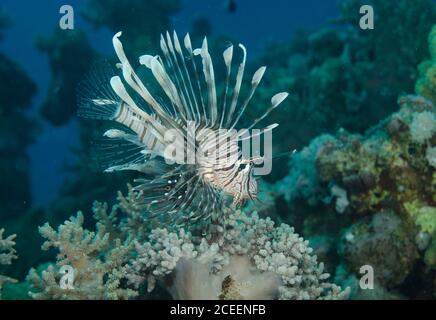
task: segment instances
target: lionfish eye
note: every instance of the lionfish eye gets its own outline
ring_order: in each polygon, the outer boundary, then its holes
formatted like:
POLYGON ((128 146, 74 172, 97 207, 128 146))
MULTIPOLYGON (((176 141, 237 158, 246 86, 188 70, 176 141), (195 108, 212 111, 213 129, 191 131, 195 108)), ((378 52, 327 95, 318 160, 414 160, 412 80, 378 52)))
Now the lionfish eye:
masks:
POLYGON ((247 165, 248 164, 242 163, 244 164, 240 164, 238 168, 238 171, 241 171, 245 169, 247 165))

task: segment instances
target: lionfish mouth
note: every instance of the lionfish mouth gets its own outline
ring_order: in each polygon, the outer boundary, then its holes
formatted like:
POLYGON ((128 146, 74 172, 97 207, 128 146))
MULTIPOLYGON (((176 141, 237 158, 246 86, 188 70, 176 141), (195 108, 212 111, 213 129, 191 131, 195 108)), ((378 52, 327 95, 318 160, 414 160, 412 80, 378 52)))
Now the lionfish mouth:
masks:
POLYGON ((189 34, 180 42, 176 33, 161 35, 160 44, 162 55, 143 55, 138 58, 139 67, 149 71, 160 89, 161 93, 152 93, 135 71, 125 54, 120 38, 122 33, 118 31, 113 38, 113 45, 119 61, 115 68, 109 66, 102 70, 94 70, 79 87, 79 115, 88 118, 114 121, 118 127, 104 132, 105 139, 99 150, 99 159, 106 172, 129 170, 141 173, 134 190, 140 194, 137 201, 150 215, 183 223, 190 223, 207 218, 220 216, 226 194, 232 196, 234 204, 241 204, 247 199, 255 199, 257 195, 256 171, 264 159, 259 156, 246 157, 244 146, 253 139, 268 136, 278 124, 272 124, 260 130, 253 128, 278 106, 289 95, 285 91, 271 97, 271 105, 246 128, 235 131, 266 70, 265 66, 260 67, 252 76, 248 93, 244 98, 240 97, 246 62, 247 50, 241 43, 238 47, 242 53, 236 72, 232 71, 234 47, 230 45, 223 53, 225 76, 222 94, 217 94, 214 65, 208 50, 208 42, 205 37, 200 48, 193 49, 189 34), (222 96, 221 101, 216 96, 222 96))

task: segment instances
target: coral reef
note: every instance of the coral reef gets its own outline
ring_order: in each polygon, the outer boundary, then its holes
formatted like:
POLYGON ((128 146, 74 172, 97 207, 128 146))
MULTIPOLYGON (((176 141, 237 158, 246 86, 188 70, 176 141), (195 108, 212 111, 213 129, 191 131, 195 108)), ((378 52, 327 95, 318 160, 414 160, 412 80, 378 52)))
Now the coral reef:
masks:
MULTIPOLYGON (((15 239, 16 235, 12 235, 7 237, 3 239, 4 229, 0 229, 0 266, 5 265, 10 265, 14 259, 18 258, 15 254, 16 252, 14 248, 15 244, 15 239)), ((0 274, 0 300, 2 297, 2 288, 4 284, 10 283, 14 283, 17 281, 13 279, 0 274)))
POLYGON ((307 242, 293 231, 295 230, 284 223, 275 228, 273 220, 258 218, 256 212, 250 217, 240 211, 228 213, 224 229, 218 231, 219 235, 210 234, 193 242, 191 234, 183 230, 176 232, 169 232, 165 229, 155 229, 151 232, 148 242, 136 245, 138 256, 133 263, 133 272, 127 278, 137 286, 146 281, 150 292, 157 281, 167 288, 175 299, 213 299, 229 297, 240 299, 322 299, 343 298, 347 296, 347 290, 343 291, 338 287, 325 281, 330 275, 324 272, 324 265, 318 262, 307 242), (212 242, 207 238, 212 236, 218 240, 212 242))
POLYGON ((336 266, 336 282, 352 287, 351 297, 357 299, 372 296, 356 285, 360 267, 367 264, 374 268, 376 288, 373 297, 389 299, 423 297, 429 298, 432 292, 436 295, 436 289, 431 281, 436 275, 436 212, 435 181, 436 108, 432 94, 436 87, 436 82, 432 81, 431 74, 423 71, 423 65, 432 68, 435 47, 435 27, 428 38, 432 60, 425 61, 420 67, 420 77, 417 81, 416 91, 424 96, 406 95, 397 99, 400 109, 363 134, 351 134, 342 128, 333 136, 322 136, 313 140, 307 147, 292 157, 289 163, 291 169, 288 176, 276 184, 276 188, 284 197, 293 213, 287 220, 299 222, 294 224, 307 240, 314 241, 313 247, 316 253, 324 258, 327 266, 336 266), (419 289, 412 289, 406 285, 408 282, 419 283, 419 289), (301 191, 295 192, 294 185, 302 185, 301 191), (331 221, 340 215, 340 220, 335 224, 331 221), (317 244, 321 238, 324 245, 317 244))
POLYGON ((144 220, 143 213, 133 205, 135 195, 129 185, 129 193, 126 198, 119 192, 118 203, 108 212, 108 205, 103 203, 95 202, 93 208, 94 218, 97 222, 95 226, 96 232, 84 228, 84 217, 81 212, 60 225, 56 231, 47 223, 39 228, 40 233, 46 240, 42 246, 42 250, 56 249, 58 252, 56 264, 51 263, 43 268, 31 269, 26 279, 31 288, 30 294, 33 299, 126 299, 135 297, 138 292, 125 287, 122 283, 127 271, 126 266, 133 253, 133 240, 140 241, 146 238, 148 224, 144 220), (60 270, 65 265, 71 266, 74 271, 74 290, 64 290, 60 288, 59 283, 61 277, 60 270))
POLYGON ((380 286, 384 288, 392 288, 399 285, 404 281, 406 276, 410 274, 418 256, 418 250, 413 236, 414 232, 413 228, 393 212, 381 212, 369 218, 370 221, 362 220, 354 224, 348 229, 344 235, 344 239, 341 244, 340 253, 348 263, 348 267, 357 275, 362 265, 369 265, 373 267, 375 271, 375 282, 380 286))
POLYGON ((29 273, 27 280, 34 288, 30 294, 33 299, 125 299, 137 296, 135 291, 119 287, 120 283, 126 272, 125 260, 130 250, 129 244, 122 244, 119 239, 111 241, 102 224, 98 225, 96 233, 83 228, 84 216, 79 212, 76 217, 71 218, 58 228, 57 232, 47 224, 39 228, 41 235, 47 239, 42 246, 43 251, 52 247, 58 249, 57 262, 55 266, 51 264, 39 275, 33 268, 29 273), (63 288, 60 284, 61 268, 66 265, 73 268, 73 279, 72 288, 63 288))
POLYGON ((308 203, 314 206, 319 199, 319 182, 318 173, 315 160, 320 147, 329 141, 333 141, 335 137, 328 135, 321 135, 313 140, 310 145, 304 148, 300 151, 292 155, 289 165, 292 169, 289 173, 278 185, 278 191, 284 194, 287 201, 291 203, 296 199, 300 197, 305 198, 308 203))
POLYGON ((95 202, 94 207, 94 217, 97 221, 95 232, 83 228, 84 217, 80 212, 60 226, 57 231, 46 224, 38 230, 46 240, 41 249, 55 248, 59 251, 56 264, 50 264, 41 271, 31 270, 26 281, 31 285, 30 296, 35 299, 117 299, 144 298, 148 293, 141 294, 145 285, 150 293, 157 284, 168 291, 174 299, 342 299, 348 297, 348 291, 326 281, 330 274, 325 272, 323 264, 318 262, 307 242, 285 223, 276 227, 271 219, 260 219, 255 212, 250 216, 240 211, 228 211, 224 223, 212 224, 201 231, 195 229, 147 228, 153 220, 147 219, 147 215, 133 206, 138 195, 131 189, 126 198, 120 194, 118 204, 108 213, 108 205, 95 202), (74 278, 73 289, 60 288, 62 266, 72 266, 74 278))
MULTIPOLYGON (((330 229, 327 233, 334 234, 339 248, 339 254, 352 272, 357 273, 360 266, 364 264, 372 264, 379 274, 378 284, 385 288, 392 288, 401 284, 407 276, 413 276, 414 267, 418 261, 423 261, 427 268, 426 275, 431 276, 435 267, 435 249, 434 245, 436 221, 436 206, 434 194, 434 178, 435 174, 431 154, 433 146, 435 108, 430 101, 418 96, 405 96, 398 99, 401 109, 363 135, 350 134, 343 130, 338 132, 334 139, 329 139, 322 144, 315 140, 303 153, 307 150, 315 149, 310 160, 304 159, 297 166, 293 163, 300 157, 294 157, 291 161, 292 170, 289 176, 282 182, 278 183, 278 188, 284 192, 286 199, 295 199, 293 190, 286 190, 286 185, 297 183, 308 176, 306 166, 313 166, 315 162, 315 172, 309 188, 311 192, 298 194, 299 199, 303 199, 308 205, 324 212, 324 215, 345 215, 338 226, 330 229)), ((308 237, 318 234, 319 230, 309 227, 316 223, 320 224, 326 217, 308 214, 303 224, 303 236, 308 237)))

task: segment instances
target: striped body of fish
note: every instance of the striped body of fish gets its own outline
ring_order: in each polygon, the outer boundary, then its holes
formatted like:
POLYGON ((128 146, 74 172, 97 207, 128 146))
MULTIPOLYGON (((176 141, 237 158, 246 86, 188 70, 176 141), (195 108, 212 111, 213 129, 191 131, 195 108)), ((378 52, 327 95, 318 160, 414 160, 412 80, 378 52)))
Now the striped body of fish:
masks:
MULTIPOLYGON (((113 44, 119 60, 117 67, 121 70, 122 76, 115 75, 109 78, 91 77, 82 84, 79 91, 79 116, 114 121, 119 128, 110 129, 103 134, 110 140, 102 149, 105 153, 106 171, 132 170, 142 173, 142 179, 136 179, 135 191, 140 192, 140 202, 151 214, 182 222, 191 222, 220 213, 226 196, 232 197, 235 204, 241 204, 247 199, 255 199, 257 195, 257 182, 253 174, 254 158, 244 158, 239 146, 241 140, 251 138, 250 130, 284 100, 288 94, 284 92, 273 95, 270 107, 247 128, 236 132, 235 128, 261 80, 266 68, 261 66, 253 75, 249 93, 241 103, 239 99, 246 61, 246 48, 240 44, 242 58, 236 72, 232 74, 233 46, 228 47, 223 53, 226 75, 222 101, 218 102, 214 70, 206 38, 199 49, 193 49, 189 35, 185 36, 182 47, 175 31, 172 38, 168 32, 160 40, 163 56, 142 55, 138 62, 145 67, 140 72, 151 72, 156 81, 154 88, 160 91, 160 95, 151 93, 153 86, 146 86, 127 59, 120 38, 121 31, 113 37, 113 44)), ((274 128, 278 124, 272 124, 257 133, 262 134, 274 128)))

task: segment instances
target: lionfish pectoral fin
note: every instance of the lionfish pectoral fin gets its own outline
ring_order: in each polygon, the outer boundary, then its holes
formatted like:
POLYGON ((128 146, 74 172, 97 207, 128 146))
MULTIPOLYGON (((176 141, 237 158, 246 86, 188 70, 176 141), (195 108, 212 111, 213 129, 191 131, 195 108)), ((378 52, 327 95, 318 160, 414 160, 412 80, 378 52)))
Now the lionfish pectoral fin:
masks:
POLYGON ((85 118, 104 120, 111 120, 116 114, 119 108, 120 102, 119 98, 110 86, 110 79, 115 73, 112 67, 107 60, 95 61, 91 69, 91 70, 79 84, 76 91, 78 106, 78 115, 85 118))
POLYGON ((122 138, 108 138, 102 139, 93 142, 93 146, 91 150, 91 153, 98 168, 102 169, 106 172, 111 172, 123 170, 131 170, 142 171, 141 165, 143 165, 148 160, 149 156, 145 155, 141 152, 144 148, 144 146, 122 138))
POLYGON ((140 183, 134 189, 141 192, 141 196, 140 200, 149 213, 149 218, 155 218, 164 219, 176 225, 182 225, 195 222, 201 219, 206 219, 221 209, 221 200, 218 192, 204 183, 197 173, 186 166, 180 165, 176 165, 172 170, 166 169, 167 172, 153 179, 139 179, 134 182, 140 183))
POLYGON ((105 131, 103 135, 105 137, 112 139, 122 139, 132 143, 133 144, 137 145, 142 147, 143 146, 141 142, 139 140, 137 135, 135 134, 129 133, 123 130, 117 129, 110 129, 106 131, 105 131))

